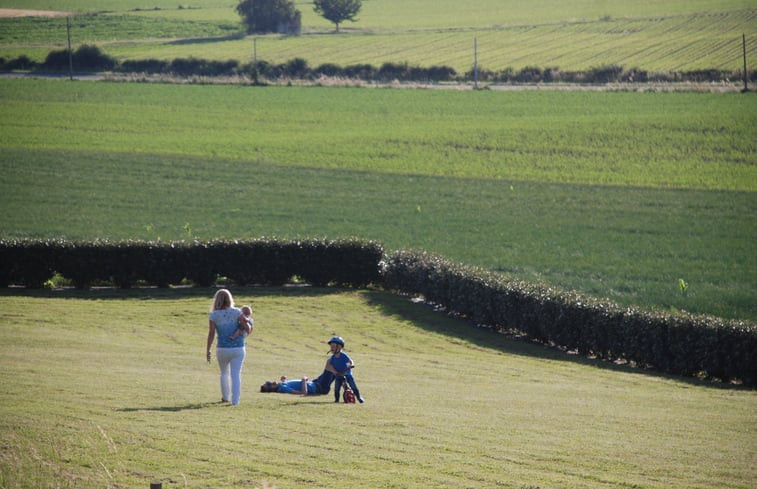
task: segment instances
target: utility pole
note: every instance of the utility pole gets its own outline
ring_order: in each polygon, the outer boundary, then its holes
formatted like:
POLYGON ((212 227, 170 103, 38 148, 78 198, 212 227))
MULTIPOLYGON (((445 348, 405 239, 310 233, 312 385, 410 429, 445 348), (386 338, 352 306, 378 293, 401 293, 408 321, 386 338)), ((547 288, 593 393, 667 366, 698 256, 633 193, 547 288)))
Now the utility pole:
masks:
POLYGON ((258 85, 258 81, 257 60, 257 38, 253 36, 253 53, 252 76, 254 85, 258 85))
POLYGON ((477 38, 474 38, 474 89, 478 90, 478 76, 477 57, 477 38))
POLYGON ((748 85, 747 81, 748 79, 747 68, 746 45, 745 33, 742 33, 743 58, 743 79, 744 85, 743 92, 748 92, 748 85))
POLYGON ((70 25, 70 17, 66 15, 67 31, 68 56, 69 60, 69 77, 71 81, 73 80, 72 71, 73 73, 72 54, 71 44, 70 25))

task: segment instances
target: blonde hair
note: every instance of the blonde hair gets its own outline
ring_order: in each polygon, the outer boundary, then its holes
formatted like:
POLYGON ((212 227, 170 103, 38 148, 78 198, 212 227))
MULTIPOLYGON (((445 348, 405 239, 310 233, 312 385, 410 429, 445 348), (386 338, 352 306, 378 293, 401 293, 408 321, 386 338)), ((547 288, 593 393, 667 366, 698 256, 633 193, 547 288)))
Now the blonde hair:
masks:
POLYGON ((233 297, 229 290, 225 289, 220 289, 216 291, 211 308, 211 312, 217 310, 224 309, 228 307, 234 307, 234 302, 233 297))

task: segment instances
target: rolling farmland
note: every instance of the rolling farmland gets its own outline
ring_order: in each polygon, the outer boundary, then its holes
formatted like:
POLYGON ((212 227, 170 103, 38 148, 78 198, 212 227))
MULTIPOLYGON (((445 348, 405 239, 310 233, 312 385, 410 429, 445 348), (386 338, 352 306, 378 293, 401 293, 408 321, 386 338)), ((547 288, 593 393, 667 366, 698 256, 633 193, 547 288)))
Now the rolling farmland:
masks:
MULTIPOLYGON (((652 71, 697 70, 705 69, 738 70, 742 68, 741 35, 747 34, 748 59, 754 59, 757 48, 757 10, 747 2, 666 2, 665 8, 630 6, 623 2, 610 2, 602 11, 589 2, 578 2, 571 9, 556 3, 551 9, 535 10, 493 2, 477 2, 475 7, 461 11, 429 6, 427 2, 390 3, 367 1, 358 23, 344 25, 342 34, 334 35, 328 23, 303 6, 303 36, 255 35, 257 59, 275 63, 283 63, 294 58, 303 58, 313 67, 326 63, 341 65, 399 63, 422 66, 447 65, 462 73, 472 70, 474 38, 478 46, 478 64, 488 70, 521 69, 528 66, 549 67, 571 71, 612 64, 652 71)), ((253 36, 244 36, 237 16, 231 8, 208 3, 204 8, 178 9, 173 5, 160 10, 135 10, 122 6, 101 14, 75 17, 72 33, 75 44, 96 44, 121 61, 139 59, 170 59, 184 57, 251 62, 253 55, 253 36)), ((64 47, 66 39, 65 21, 61 19, 28 18, 24 19, 0 19, 0 56, 10 57, 24 54, 41 61, 51 49, 64 47)), ((79 8, 86 9, 87 3, 82 1, 79 8)))
POLYGON ((441 253, 453 260, 493 268, 529 280, 538 280, 626 303, 664 309, 673 308, 739 318, 755 318, 755 193, 754 96, 741 94, 560 92, 481 92, 283 87, 192 86, 2 80, 0 131, 3 217, 0 226, 6 237, 183 239, 189 222, 197 238, 279 236, 356 236, 378 240, 391 249, 416 248, 441 253), (230 204, 219 195, 203 191, 216 172, 229 178, 235 194, 248 196, 230 204), (677 289, 679 277, 692 284, 686 297, 677 289))
MULTIPOLYGON (((421 249, 523 280, 572 289, 627 305, 671 313, 684 311, 757 321, 757 97, 752 93, 674 93, 615 91, 392 90, 383 88, 221 85, 102 82, 0 77, 0 238, 161 241, 355 236, 383 243, 388 250, 421 249)), ((0 488, 5 489, 113 489, 162 483, 165 489, 348 487, 467 487, 613 489, 748 489, 757 478, 757 396, 751 388, 692 377, 683 378, 552 349, 495 332, 386 291, 309 287, 232 287, 238 304, 254 303, 256 328, 248 343, 241 404, 234 409, 218 402, 218 368, 205 362, 208 305, 215 289, 173 288, 0 289, 0 488), (344 335, 366 404, 335 404, 331 398, 257 393, 259 382, 284 376, 318 375, 326 358, 325 337, 344 335)), ((463 73, 471 68, 473 38, 484 70, 536 66, 574 71, 612 63, 649 70, 741 69, 740 35, 746 33, 749 64, 757 64, 757 7, 749 0, 602 1, 428 0, 365 0, 359 23, 342 25, 340 36, 303 1, 303 36, 256 35, 258 58, 278 64, 299 56, 309 63, 448 65, 463 73)), ((186 57, 251 61, 253 37, 242 34, 231 0, 201 0, 177 7, 176 0, 0 0, 0 7, 77 11, 72 24, 73 46, 92 42, 120 60, 186 57)), ((65 46, 65 18, 0 19, 0 58, 27 55, 38 60, 65 46)))

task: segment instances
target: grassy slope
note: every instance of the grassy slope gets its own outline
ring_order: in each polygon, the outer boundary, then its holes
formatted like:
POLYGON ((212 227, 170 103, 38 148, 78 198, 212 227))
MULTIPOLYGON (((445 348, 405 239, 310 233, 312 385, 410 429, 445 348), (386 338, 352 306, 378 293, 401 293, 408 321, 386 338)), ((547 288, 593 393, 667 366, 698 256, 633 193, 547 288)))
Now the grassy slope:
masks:
POLYGON ((0 203, 5 211, 0 221, 4 236, 167 239, 186 239, 185 224, 190 224, 194 237, 321 236, 357 236, 379 240, 390 249, 418 248, 441 253, 454 260, 496 268, 530 280, 541 280, 627 303, 755 319, 754 189, 753 158, 747 138, 750 108, 737 96, 678 94, 646 97, 630 94, 476 94, 318 89, 253 89, 6 81, 1 137, 3 179, 0 203), (585 156, 574 144, 577 140, 603 142, 585 156), (633 160, 645 161, 646 174, 624 167, 633 160), (503 146, 492 155, 475 149, 486 143, 503 146), (678 291, 679 277, 691 284, 686 297, 678 291), (593 138, 596 123, 605 119, 617 126, 608 133, 603 122, 593 138), (703 105, 710 107, 707 120, 695 122, 703 105), (700 171, 680 172, 698 157, 700 171), (641 137, 636 131, 649 121, 658 121, 641 137), (655 144, 633 146, 633 138, 656 140, 655 144), (229 193, 207 190, 220 180, 229 193), (610 167, 598 154, 621 160, 610 167), (728 129, 712 131, 706 127, 728 123, 728 129), (623 101, 636 102, 633 116, 623 101), (366 123, 382 119, 383 130, 366 123), (500 175, 486 173, 504 167, 508 173, 500 175), (435 116, 420 125, 421 113, 435 116), (708 179, 716 190, 699 188, 708 179), (565 116, 553 114, 559 104, 565 116), (499 137, 495 126, 507 128, 499 137), (454 171, 466 176, 443 176, 454 171))
POLYGON ((117 84, 74 84, 2 79, 0 97, 3 107, 1 146, 20 149, 76 150, 221 158, 240 161, 254 160, 282 165, 407 174, 621 186, 755 191, 757 186, 754 164, 753 126, 756 101, 752 96, 697 94, 571 93, 548 92, 526 93, 409 91, 313 88, 263 88, 117 84))
POLYGON ((242 404, 236 409, 219 406, 216 367, 204 365, 203 348, 211 290, 56 293, 3 292, 0 298, 0 434, 0 486, 9 489, 25 487, 47 488, 146 487, 151 481, 162 480, 165 487, 261 487, 266 482, 279 487, 333 487, 334 479, 352 487, 412 487, 673 488, 749 488, 755 478, 756 393, 683 381, 566 356, 477 329, 400 298, 374 292, 248 289, 235 291, 238 302, 255 304, 256 326, 246 364, 242 404), (306 398, 254 392, 260 382, 280 376, 317 375, 326 359, 322 340, 336 333, 343 334, 358 365, 356 377, 368 403, 354 406, 334 405, 331 398, 306 398))
MULTIPOLYGON (((402 2, 384 0, 365 2, 359 23, 343 25, 343 35, 328 35, 333 28, 309 8, 302 7, 304 35, 299 37, 258 36, 258 58, 279 64, 296 57, 305 58, 313 66, 328 62, 342 65, 368 63, 378 66, 385 62, 407 62, 424 66, 445 64, 465 73, 473 64, 472 44, 474 36, 478 41, 480 66, 494 70, 527 66, 558 67, 564 70, 579 70, 605 64, 615 64, 652 70, 686 70, 708 68, 736 70, 742 67, 740 36, 754 31, 757 15, 749 2, 740 0, 725 2, 666 2, 662 4, 619 2, 545 2, 536 7, 531 3, 494 1, 476 2, 461 9, 455 2, 402 2)), ((208 3, 195 5, 193 9, 177 9, 175 5, 163 5, 161 10, 134 11, 134 5, 102 6, 95 10, 109 10, 109 14, 76 18, 72 32, 75 44, 96 43, 105 47, 108 53, 121 59, 194 57, 251 61, 251 38, 234 38, 233 33, 240 32, 239 19, 232 7, 208 3)), ((41 61, 50 49, 64 47, 66 33, 64 19, 0 20, 0 54, 9 58, 24 54, 41 61)), ((748 45, 749 59, 753 57, 757 44, 750 38, 748 45)), ((87 11, 89 5, 83 1, 76 8, 87 11)))

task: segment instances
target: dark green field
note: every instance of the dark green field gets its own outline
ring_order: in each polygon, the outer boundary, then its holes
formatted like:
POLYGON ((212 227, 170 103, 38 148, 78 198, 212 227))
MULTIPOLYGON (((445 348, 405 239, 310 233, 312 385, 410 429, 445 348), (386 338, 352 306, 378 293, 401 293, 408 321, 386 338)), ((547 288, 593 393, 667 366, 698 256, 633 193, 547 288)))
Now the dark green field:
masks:
POLYGON ((377 240, 389 249, 414 248, 440 253, 453 260, 492 268, 529 280, 537 280, 630 304, 659 309, 679 309, 745 319, 757 319, 755 245, 757 241, 754 126, 756 109, 755 96, 734 94, 526 93, 404 91, 359 89, 214 87, 7 80, 0 82, 0 132, 2 181, 0 229, 3 237, 153 239, 355 236, 377 240), (679 278, 690 285, 684 294, 679 287, 679 278))

